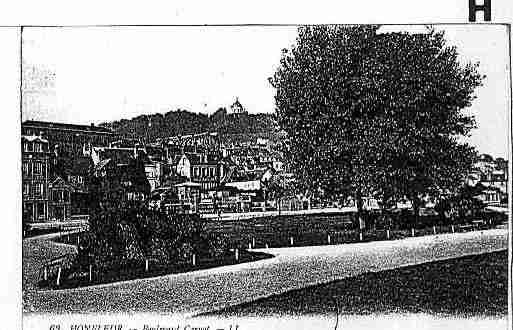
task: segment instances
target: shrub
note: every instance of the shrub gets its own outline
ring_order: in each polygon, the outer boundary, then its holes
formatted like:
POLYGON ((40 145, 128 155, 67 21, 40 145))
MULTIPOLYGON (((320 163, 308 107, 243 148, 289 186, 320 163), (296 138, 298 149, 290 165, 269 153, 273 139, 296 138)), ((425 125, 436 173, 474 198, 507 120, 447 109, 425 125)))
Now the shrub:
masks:
POLYGON ((197 214, 167 214, 159 210, 149 209, 138 203, 132 203, 121 207, 99 210, 91 219, 89 232, 85 233, 78 260, 82 262, 92 263, 101 268, 108 264, 115 264, 130 260, 134 261, 148 259, 161 263, 178 263, 190 260, 193 253, 207 257, 214 257, 222 255, 226 250, 226 241, 220 236, 206 232, 204 221, 197 214))

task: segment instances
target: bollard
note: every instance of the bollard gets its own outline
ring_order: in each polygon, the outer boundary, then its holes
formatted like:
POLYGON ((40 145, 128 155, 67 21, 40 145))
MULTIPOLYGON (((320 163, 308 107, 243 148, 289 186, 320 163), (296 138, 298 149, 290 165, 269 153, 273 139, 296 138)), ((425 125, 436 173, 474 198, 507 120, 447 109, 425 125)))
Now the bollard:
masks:
POLYGON ((387 239, 390 239, 390 231, 391 230, 387 229, 387 239))
POLYGON ((77 247, 81 246, 80 245, 80 237, 81 236, 77 235, 77 247))
POLYGON ((59 265, 57 277, 56 284, 58 287, 60 284, 61 272, 61 268, 59 265))
POLYGON ((267 244, 265 244, 265 248, 268 249, 269 247, 269 245, 267 244))
POLYGON ((329 234, 328 233, 327 240, 328 244, 331 244, 331 238, 329 234))
POLYGON ((253 236, 252 241, 252 247, 254 248, 256 244, 255 238, 253 236))
POLYGON ((360 232, 359 237, 361 242, 362 240, 363 242, 363 232, 360 232))
POLYGON ((292 236, 290 238, 290 244, 291 246, 294 245, 294 240, 292 236))
POLYGON ((149 270, 149 263, 148 259, 145 259, 145 272, 148 272, 149 270))
POLYGON ((235 260, 238 261, 239 259, 239 252, 237 247, 235 250, 235 260))
POLYGON ((416 236, 415 235, 415 230, 413 227, 411 230, 412 237, 416 236))
POLYGON ((433 234, 436 235, 436 226, 433 226, 433 234))
POLYGON ((47 281, 48 279, 48 271, 46 266, 44 269, 44 280, 47 281))
POLYGON ((455 229, 454 225, 451 225, 452 234, 453 233, 455 233, 455 229))
POLYGON ((92 282, 92 266, 90 263, 89 268, 89 282, 92 282))
POLYGON ((250 243, 248 243, 248 250, 251 250, 252 248, 252 244, 250 243))
POLYGON ((194 253, 192 256, 192 265, 195 266, 196 266, 196 256, 194 253))

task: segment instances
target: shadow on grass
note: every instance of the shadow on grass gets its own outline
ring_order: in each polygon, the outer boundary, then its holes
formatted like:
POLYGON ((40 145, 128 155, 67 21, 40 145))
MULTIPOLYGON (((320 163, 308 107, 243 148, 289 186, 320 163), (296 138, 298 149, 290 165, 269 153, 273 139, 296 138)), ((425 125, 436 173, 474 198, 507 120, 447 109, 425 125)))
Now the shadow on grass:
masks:
POLYGON ((337 302, 340 314, 358 315, 404 313, 424 313, 442 316, 477 317, 504 317, 508 315, 507 292, 508 260, 507 251, 497 252, 423 264, 385 271, 365 274, 325 284, 292 291, 282 294, 231 307, 204 315, 224 316, 229 317, 237 316, 242 317, 318 315, 335 314, 337 302))

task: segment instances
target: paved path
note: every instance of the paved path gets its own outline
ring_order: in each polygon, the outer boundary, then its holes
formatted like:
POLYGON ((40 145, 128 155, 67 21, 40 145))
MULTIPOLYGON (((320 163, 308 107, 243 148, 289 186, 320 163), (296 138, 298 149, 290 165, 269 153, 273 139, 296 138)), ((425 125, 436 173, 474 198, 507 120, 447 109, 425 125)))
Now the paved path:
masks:
POLYGON ((224 220, 232 220, 249 219, 263 217, 275 216, 282 215, 282 216, 289 215, 322 215, 344 213, 356 212, 356 207, 345 207, 341 208, 316 208, 300 210, 274 211, 258 211, 250 212, 228 213, 221 213, 221 215, 208 213, 206 214, 201 214, 201 217, 209 219, 224 220))
POLYGON ((492 230, 409 238, 400 240, 325 246, 267 249, 260 250, 276 255, 276 257, 251 263, 241 264, 155 278, 131 281, 85 288, 57 291, 35 291, 26 296, 25 311, 44 312, 100 313, 111 312, 152 312, 188 316, 250 301, 263 297, 368 272, 389 269, 414 264, 506 249, 508 236, 507 228, 492 230))
POLYGON ((69 253, 76 251, 75 247, 71 245, 62 244, 51 241, 51 239, 58 237, 60 233, 55 233, 46 235, 24 239, 22 245, 22 256, 23 260, 22 267, 23 305, 24 311, 31 311, 37 309, 31 304, 38 299, 39 295, 36 291, 39 271, 45 262, 63 255, 69 253))

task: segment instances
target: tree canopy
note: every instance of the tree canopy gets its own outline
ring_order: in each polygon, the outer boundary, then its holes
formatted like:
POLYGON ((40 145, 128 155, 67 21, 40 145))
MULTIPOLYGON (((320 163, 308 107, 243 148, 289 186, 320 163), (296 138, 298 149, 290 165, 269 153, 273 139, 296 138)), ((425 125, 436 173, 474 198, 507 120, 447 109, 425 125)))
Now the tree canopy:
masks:
POLYGON ((276 112, 278 124, 287 134, 285 145, 285 156, 293 170, 303 184, 305 190, 314 191, 319 188, 328 193, 355 197, 360 203, 362 196, 375 196, 384 204, 405 197, 416 203, 422 196, 435 194, 455 188, 468 171, 475 156, 474 148, 461 141, 476 125, 474 118, 463 110, 471 105, 475 88, 481 85, 483 77, 477 70, 478 64, 461 64, 456 48, 447 44, 443 33, 431 29, 425 34, 394 33, 380 34, 378 26, 307 26, 299 28, 296 44, 290 49, 283 50, 280 66, 270 80, 275 89, 276 112))

